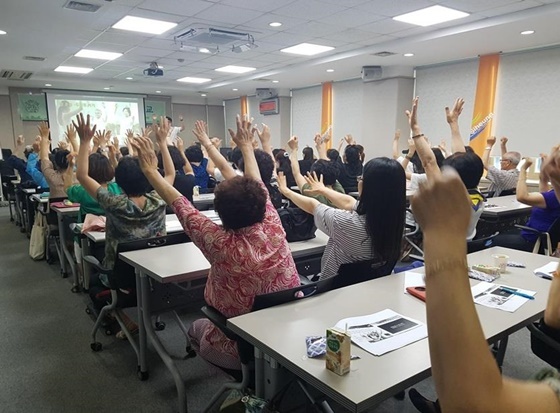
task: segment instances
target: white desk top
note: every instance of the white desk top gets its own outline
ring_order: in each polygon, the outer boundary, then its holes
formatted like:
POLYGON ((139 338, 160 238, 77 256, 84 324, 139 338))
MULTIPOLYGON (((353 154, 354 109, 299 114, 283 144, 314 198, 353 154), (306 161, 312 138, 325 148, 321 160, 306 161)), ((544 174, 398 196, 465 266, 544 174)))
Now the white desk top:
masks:
POLYGON ((518 214, 529 213, 531 209, 531 206, 518 202, 515 195, 509 195, 507 196, 488 198, 485 208, 481 216, 498 216, 512 214, 518 214), (494 205, 490 208, 489 205, 494 205))
MULTIPOLYGON (((199 249, 192 243, 180 244, 162 247, 156 249, 133 251, 120 254, 121 259, 133 266, 141 270, 149 276, 162 283, 178 282, 182 282, 206 277, 210 268, 210 264, 199 249)), ((289 243, 292 254, 295 258, 319 254, 323 252, 328 240, 328 236, 318 230, 314 239, 304 241, 289 243)))
POLYGON ((214 197, 215 197, 213 193, 208 193, 210 194, 201 194, 197 197, 193 197, 193 204, 195 207, 205 205, 212 205, 214 201, 214 197))
POLYGON ((78 214, 80 208, 79 206, 67 207, 60 208, 60 207, 51 206, 51 209, 61 215, 70 215, 74 216, 78 214))
MULTIPOLYGON (((423 340, 379 357, 373 356, 353 344, 351 354, 359 356, 359 360, 352 361, 350 373, 342 377, 325 369, 325 358, 311 359, 306 358, 305 336, 324 335, 326 328, 334 326, 339 320, 348 317, 371 314, 388 308, 407 316, 426 322, 425 304, 412 296, 403 294, 404 273, 354 285, 302 300, 229 319, 228 324, 234 331, 310 384, 351 411, 361 412, 371 407, 429 376, 430 362, 428 340, 423 340)), ((498 247, 471 254, 468 259, 470 264, 489 264, 493 262, 491 255, 497 253, 506 253, 514 260, 525 264, 527 269, 509 268, 499 281, 505 284, 536 291, 535 300, 529 301, 514 313, 509 313, 476 305, 486 339, 493 341, 513 332, 542 315, 546 304, 550 282, 532 275, 534 269, 556 259, 498 247)), ((471 280, 471 285, 479 282, 471 280)))
POLYGON ((30 194, 34 194, 36 193, 36 189, 34 188, 24 188, 23 187, 22 192, 29 195, 30 194))
MULTIPOLYGON (((41 203, 41 204, 48 203, 49 199, 48 197, 42 197, 38 194, 34 194, 34 192, 30 192, 34 195, 31 195, 30 197, 34 202, 41 203)), ((26 189, 22 190, 25 191, 25 190, 26 189)), ((35 191, 34 189, 33 191, 35 191)))

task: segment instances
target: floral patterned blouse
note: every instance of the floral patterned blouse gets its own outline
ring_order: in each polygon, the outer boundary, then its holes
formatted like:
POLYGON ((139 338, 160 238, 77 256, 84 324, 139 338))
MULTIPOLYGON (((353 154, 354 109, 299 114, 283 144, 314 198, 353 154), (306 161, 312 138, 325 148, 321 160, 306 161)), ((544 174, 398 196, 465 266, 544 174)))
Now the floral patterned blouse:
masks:
MULTIPOLYGON (((184 197, 177 198, 172 205, 173 209, 187 234, 211 264, 205 290, 205 301, 229 318, 250 312, 256 295, 278 291, 299 286, 300 280, 278 214, 267 195, 266 209, 263 221, 238 230, 225 230, 200 212, 184 197)), ((226 338, 222 332, 213 326, 203 333, 202 341, 209 343, 214 349, 237 357, 237 349, 234 342, 226 338)), ((262 187, 266 191, 263 183, 262 187)))

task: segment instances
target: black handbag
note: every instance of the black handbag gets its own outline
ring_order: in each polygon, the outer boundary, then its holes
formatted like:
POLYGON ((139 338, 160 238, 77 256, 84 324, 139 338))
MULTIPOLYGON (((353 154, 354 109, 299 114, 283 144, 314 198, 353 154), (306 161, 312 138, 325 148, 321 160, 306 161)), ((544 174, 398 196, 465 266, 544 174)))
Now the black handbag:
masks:
POLYGON ((308 240, 316 237, 315 236, 316 227, 314 221, 314 216, 296 207, 285 207, 277 210, 284 229, 286 233, 286 238, 288 242, 292 242, 308 240))

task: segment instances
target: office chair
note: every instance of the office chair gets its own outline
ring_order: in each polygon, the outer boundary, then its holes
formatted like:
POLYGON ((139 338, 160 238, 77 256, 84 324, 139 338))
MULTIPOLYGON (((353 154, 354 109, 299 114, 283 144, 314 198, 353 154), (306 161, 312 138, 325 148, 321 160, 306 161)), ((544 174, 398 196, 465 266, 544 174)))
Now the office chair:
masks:
MULTIPOLYGON (((110 287, 108 290, 101 288, 90 288, 90 296, 93 300, 99 300, 108 302, 100 310, 92 331, 92 341, 90 346, 93 351, 97 352, 102 350, 102 344, 96 340, 97 331, 103 324, 107 315, 112 313, 138 357, 139 350, 137 345, 118 312, 113 310, 136 306, 136 278, 134 268, 120 259, 119 253, 153 248, 190 242, 190 238, 183 232, 165 236, 119 243, 117 247, 116 260, 113 269, 106 268, 93 256, 88 255, 83 257, 96 271, 107 276, 110 287)), ((194 357, 196 354, 190 345, 187 334, 187 330, 181 321, 177 313, 173 310, 173 314, 187 341, 186 347, 187 357, 194 357)), ((147 372, 138 371, 140 380, 146 380, 148 376, 147 372)), ((155 326, 157 330, 164 330, 165 324, 158 321, 155 326)), ((167 295, 167 300, 170 301, 174 299, 167 295)))
POLYGON ((12 205, 14 208, 14 212, 16 212, 16 219, 17 217, 17 210, 14 183, 10 182, 18 177, 15 175, 1 175, 2 191, 4 199, 8 202, 10 217, 10 222, 14 222, 14 214, 12 210, 12 205))
MULTIPOLYGON (((232 331, 227 325, 227 318, 220 312, 212 306, 206 305, 201 310, 205 316, 218 328, 222 331, 227 338, 236 342, 241 363, 241 375, 235 374, 234 376, 230 371, 222 369, 227 373, 233 376, 236 381, 224 383, 220 389, 212 398, 204 410, 204 413, 208 413, 223 395, 227 390, 238 390, 242 392, 246 391, 252 383, 254 375, 253 367, 254 355, 254 347, 252 345, 232 331)), ((255 296, 254 302, 251 311, 256 311, 282 304, 283 304, 317 295, 332 289, 335 277, 313 283, 302 285, 289 289, 255 296)), ((317 403, 304 388, 304 392, 312 404, 317 403)), ((323 407, 326 402, 322 401, 321 404, 323 407)))
POLYGON ((547 331, 549 329, 544 323, 542 319, 538 322, 532 323, 527 327, 531 334, 531 348, 534 354, 555 368, 560 369, 560 342, 556 339, 550 336, 547 331))
POLYGON ((397 260, 380 262, 375 259, 371 259, 352 263, 342 264, 339 269, 338 274, 334 277, 332 289, 336 289, 382 277, 391 274, 396 264, 397 260))
POLYGON ((500 233, 498 232, 494 233, 494 234, 476 239, 476 238, 467 242, 467 252, 468 254, 486 249, 492 247, 494 244, 494 238, 500 233))
POLYGON ((537 235, 538 237, 536 241, 532 252, 536 254, 541 254, 551 256, 555 251, 556 247, 560 241, 560 218, 555 220, 549 228, 545 231, 541 231, 525 226, 516 224, 515 227, 524 230, 531 232, 537 235))

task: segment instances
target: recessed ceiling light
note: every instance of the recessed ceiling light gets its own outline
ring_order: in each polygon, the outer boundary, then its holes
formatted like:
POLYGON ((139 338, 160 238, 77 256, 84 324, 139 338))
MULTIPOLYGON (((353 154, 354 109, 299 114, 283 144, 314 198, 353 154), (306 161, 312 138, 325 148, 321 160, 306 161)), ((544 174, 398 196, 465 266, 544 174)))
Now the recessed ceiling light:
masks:
POLYGON ((272 83, 279 83, 279 81, 277 80, 272 80, 272 83))
POLYGON ((402 55, 405 57, 412 57, 415 55, 412 53, 406 53, 402 55))
POLYGON ((126 77, 126 80, 133 80, 133 77, 126 77))
POLYGON ((109 90, 112 88, 110 87, 104 87, 104 90, 109 90))
POLYGON ((184 78, 177 79, 177 81, 182 82, 189 83, 193 83, 197 84, 204 83, 211 81, 212 79, 207 78, 189 77, 182 77, 184 78))
POLYGON ((52 85, 53 84, 46 83, 45 86, 47 87, 51 87, 52 85))
POLYGON ((122 53, 110 52, 100 51, 87 49, 83 49, 74 55, 77 57, 96 59, 103 60, 113 60, 123 55, 122 53))
POLYGON ((425 27, 469 16, 469 14, 464 12, 438 5, 433 6, 422 9, 394 17, 393 20, 399 21, 425 27))
POLYGON ((245 73, 256 70, 256 68, 239 66, 232 65, 228 65, 220 68, 215 69, 215 71, 240 74, 245 73))
POLYGON ((332 73, 333 71, 334 73, 334 69, 327 69, 326 72, 332 73))
POLYGON ((527 31, 523 31, 519 34, 524 35, 528 35, 533 34, 536 32, 533 30, 525 30, 527 31))
POLYGON ((238 89, 236 88, 231 89, 234 91, 238 91, 238 89))
POLYGON ((206 97, 208 95, 204 93, 203 93, 199 95, 202 97, 206 97))
POLYGON ((156 93, 160 94, 162 92, 160 90, 156 90, 156 93))
POLYGON ((5 35, 8 33, 6 31, 0 30, 0 35, 5 35))
POLYGON ((212 52, 208 49, 209 48, 204 47, 200 47, 199 49, 198 47, 198 52, 208 54, 212 52))
POLYGON ((86 74, 94 70, 93 68, 78 67, 66 66, 60 66, 53 70, 59 72, 69 73, 86 74))
POLYGON ((302 43, 297 45, 283 49, 281 49, 281 52, 301 55, 310 56, 326 52, 334 49, 334 47, 319 45, 308 43, 302 43))
POLYGON ((274 27, 278 27, 282 26, 282 23, 280 22, 273 22, 269 23, 269 26, 274 27))
POLYGON ((178 25, 175 23, 157 20, 138 17, 132 16, 126 16, 118 22, 111 27, 117 29, 118 29, 159 35, 178 25))

